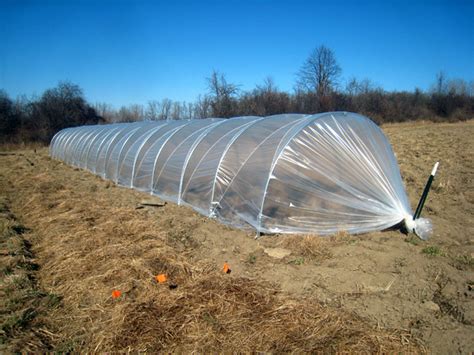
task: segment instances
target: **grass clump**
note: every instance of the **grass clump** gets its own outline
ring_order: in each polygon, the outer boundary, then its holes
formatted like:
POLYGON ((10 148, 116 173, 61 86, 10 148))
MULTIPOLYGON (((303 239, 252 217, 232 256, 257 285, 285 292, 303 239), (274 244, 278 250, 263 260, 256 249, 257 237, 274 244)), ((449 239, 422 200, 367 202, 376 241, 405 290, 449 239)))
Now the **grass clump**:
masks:
POLYGON ((293 259, 287 262, 290 264, 295 265, 303 265, 305 263, 305 259, 303 257, 300 257, 293 259))
POLYGON ((408 244, 414 245, 416 246, 420 244, 420 239, 418 237, 411 235, 406 238, 405 237, 405 242, 410 243, 408 244))
POLYGON ((256 264, 257 260, 257 258, 255 254, 249 254, 247 258, 247 263, 252 265, 256 264))
POLYGON ((423 248, 421 252, 424 254, 425 254, 432 257, 440 256, 444 256, 444 254, 439 246, 429 246, 424 248, 423 248))

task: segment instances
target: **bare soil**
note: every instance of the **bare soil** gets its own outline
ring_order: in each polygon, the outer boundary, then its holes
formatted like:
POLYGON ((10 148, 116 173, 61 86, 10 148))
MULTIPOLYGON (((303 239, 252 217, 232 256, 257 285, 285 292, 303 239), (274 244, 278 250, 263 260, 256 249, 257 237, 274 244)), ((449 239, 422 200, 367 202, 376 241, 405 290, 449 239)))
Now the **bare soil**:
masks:
MULTIPOLYGON (((415 207, 434 162, 440 161, 440 168, 423 212, 434 223, 434 236, 427 242, 395 230, 354 236, 342 234, 329 237, 268 235, 255 240, 255 235, 226 227, 187 208, 168 203, 161 207, 158 199, 133 190, 118 187, 91 174, 50 159, 46 149, 8 151, 0 155, 0 193, 8 205, 7 226, 13 218, 29 228, 21 233, 29 248, 28 262, 39 266, 30 275, 36 291, 62 301, 41 308, 33 321, 14 325, 15 331, 0 333, 6 350, 113 351, 139 350, 198 351, 344 351, 427 351, 435 353, 471 353, 474 349, 474 218, 474 121, 449 124, 417 123, 386 125, 382 127, 394 147, 411 203, 415 207), (162 272, 169 277, 165 284, 156 283, 154 277, 162 272), (221 271, 225 261, 231 267, 230 275, 221 271), (112 290, 121 290, 121 296, 115 300, 111 296, 112 290), (154 203, 142 205, 143 200, 154 203)), ((4 272, 0 292, 12 277, 4 272)), ((34 302, 26 300, 27 308, 34 307, 34 302)), ((2 314, 8 313, 3 305, 2 314)))

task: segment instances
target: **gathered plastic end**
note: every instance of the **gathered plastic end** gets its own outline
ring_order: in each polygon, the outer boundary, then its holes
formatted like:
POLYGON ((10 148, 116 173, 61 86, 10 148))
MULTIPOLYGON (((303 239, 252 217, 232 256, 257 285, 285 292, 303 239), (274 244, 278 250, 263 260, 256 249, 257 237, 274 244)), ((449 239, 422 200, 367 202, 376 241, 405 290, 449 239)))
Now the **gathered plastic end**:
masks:
POLYGON ((415 226, 415 221, 414 221, 412 216, 407 214, 404 219, 405 229, 406 227, 407 232, 412 233, 414 232, 415 226))
POLYGON ((428 240, 432 236, 433 232, 433 226, 431 220, 426 218, 419 218, 414 221, 412 216, 407 215, 404 220, 405 227, 409 233, 415 233, 420 239, 424 240, 428 240))
POLYGON ((419 218, 414 221, 415 225, 414 231, 417 236, 421 239, 424 240, 428 240, 433 234, 433 226, 431 220, 426 218, 419 218))

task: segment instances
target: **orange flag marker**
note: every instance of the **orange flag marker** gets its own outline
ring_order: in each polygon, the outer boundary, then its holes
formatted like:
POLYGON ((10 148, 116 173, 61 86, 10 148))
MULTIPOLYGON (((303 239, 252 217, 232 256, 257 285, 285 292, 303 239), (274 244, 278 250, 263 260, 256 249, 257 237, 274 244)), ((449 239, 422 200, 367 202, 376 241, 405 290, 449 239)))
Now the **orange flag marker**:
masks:
POLYGON ((166 274, 160 274, 155 277, 155 279, 156 279, 158 283, 165 283, 167 281, 167 277, 166 274))
POLYGON ((229 274, 231 273, 231 270, 229 265, 226 261, 226 263, 224 263, 223 268, 223 272, 229 274))
POLYGON ((112 298, 115 299, 119 298, 121 295, 121 291, 119 290, 113 290, 112 293, 112 298))

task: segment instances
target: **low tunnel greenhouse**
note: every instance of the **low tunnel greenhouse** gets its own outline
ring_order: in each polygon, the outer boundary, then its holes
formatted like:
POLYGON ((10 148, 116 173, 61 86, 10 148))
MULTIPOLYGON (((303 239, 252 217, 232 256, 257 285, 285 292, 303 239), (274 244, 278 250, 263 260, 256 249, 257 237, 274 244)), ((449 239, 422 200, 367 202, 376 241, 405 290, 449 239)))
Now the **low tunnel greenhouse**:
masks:
POLYGON ((260 233, 308 233, 324 235, 342 231, 357 233, 386 229, 410 218, 412 214, 395 156, 387 139, 380 128, 370 119, 355 113, 334 112, 312 115, 287 114, 264 117, 239 117, 228 119, 203 119, 164 121, 148 121, 67 128, 56 134, 50 144, 50 156, 66 163, 89 171, 122 186, 133 188, 181 205, 188 205, 202 214, 239 228, 253 228, 260 233))

